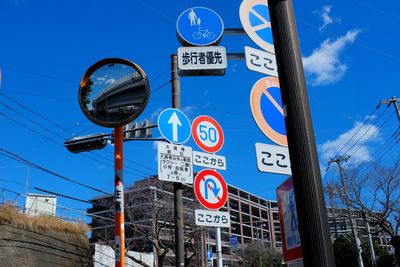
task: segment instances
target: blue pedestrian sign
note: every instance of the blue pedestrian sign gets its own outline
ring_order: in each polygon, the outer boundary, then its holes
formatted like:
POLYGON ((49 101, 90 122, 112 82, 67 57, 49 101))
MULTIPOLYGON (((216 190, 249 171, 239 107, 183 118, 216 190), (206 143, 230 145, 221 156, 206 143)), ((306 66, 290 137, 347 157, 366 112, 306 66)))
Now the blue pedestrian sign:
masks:
POLYGON ((216 43, 221 38, 224 28, 223 22, 220 16, 214 11, 208 8, 202 7, 193 7, 184 11, 178 18, 176 26, 177 28, 177 33, 179 41, 184 45, 205 46, 210 45, 216 43))
POLYGON ((230 239, 230 246, 231 250, 237 250, 238 248, 238 241, 237 236, 231 236, 230 239))
POLYGON ((213 256, 212 250, 207 250, 206 257, 207 255, 207 260, 212 260, 213 256))
POLYGON ((171 108, 167 108, 161 112, 158 118, 158 127, 161 134, 165 139, 172 143, 181 144, 187 142, 190 137, 191 133, 191 125, 189 120, 185 114, 181 111, 177 109, 171 108))

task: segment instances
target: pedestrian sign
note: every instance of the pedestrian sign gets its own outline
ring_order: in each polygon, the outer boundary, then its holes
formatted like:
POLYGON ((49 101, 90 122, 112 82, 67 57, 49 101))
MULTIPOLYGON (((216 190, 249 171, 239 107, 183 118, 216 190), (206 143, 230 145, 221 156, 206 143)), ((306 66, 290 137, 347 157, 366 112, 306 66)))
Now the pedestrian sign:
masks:
POLYGON ((272 34, 269 12, 268 6, 266 0, 246 0, 241 2, 240 9, 240 19, 243 27, 249 37, 261 48, 271 53, 275 53, 272 34))
POLYGON ((226 183, 221 175, 217 171, 206 169, 199 172, 196 176, 193 184, 195 194, 199 202, 205 207, 212 210, 217 210, 224 206, 227 200, 228 192, 226 183))
POLYGON ((207 255, 207 260, 211 260, 213 256, 212 250, 207 250, 207 251, 206 255, 207 253, 206 257, 207 255))
POLYGON ((287 146, 286 130, 284 120, 285 113, 280 94, 279 79, 272 77, 268 77, 258 80, 253 87, 250 96, 250 104, 253 117, 261 131, 272 141, 278 144, 278 145, 287 146))
POLYGON ((191 134, 191 127, 190 122, 186 115, 181 111, 177 109, 171 108, 167 108, 161 112, 158 118, 158 127, 162 136, 170 142, 180 144, 187 142, 191 134))
POLYGON ((279 215, 280 226, 282 238, 283 255, 285 262, 297 260, 302 258, 302 251, 301 244, 300 235, 298 227, 298 219, 294 191, 293 183, 293 179, 294 178, 290 177, 282 183, 276 190, 277 196, 279 215))
POLYGON ((195 142, 200 148, 206 152, 211 153, 215 153, 219 151, 222 147, 224 142, 224 136, 222 128, 216 120, 208 116, 202 115, 195 118, 192 123, 192 132, 193 138, 195 142))
POLYGON ((237 236, 234 236, 234 235, 230 237, 230 245, 231 249, 237 249, 238 245, 238 241, 237 236))
POLYGON ((224 28, 223 22, 220 16, 214 11, 208 8, 202 7, 193 7, 184 11, 178 18, 176 25, 177 29, 177 33, 179 41, 184 45, 207 46, 216 43, 221 38, 224 28))

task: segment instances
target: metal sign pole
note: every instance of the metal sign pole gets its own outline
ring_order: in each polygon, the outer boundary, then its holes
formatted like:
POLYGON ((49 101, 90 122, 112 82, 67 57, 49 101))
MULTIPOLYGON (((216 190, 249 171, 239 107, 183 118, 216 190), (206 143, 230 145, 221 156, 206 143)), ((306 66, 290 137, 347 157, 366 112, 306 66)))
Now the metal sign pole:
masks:
POLYGON ((313 128, 312 123, 302 62, 292 4, 292 0, 270 0, 268 3, 276 57, 284 111, 291 165, 293 177, 294 189, 299 222, 299 229, 303 253, 304 266, 324 266, 328 267, 335 266, 333 251, 329 231, 326 209, 313 128))
POLYGON ((115 151, 114 155, 115 173, 115 267, 125 267, 125 249, 124 222, 124 204, 123 163, 123 127, 115 127, 114 130, 114 145, 115 151))
MULTIPOLYGON (((175 226, 175 247, 176 267, 184 267, 184 237, 183 228, 184 224, 183 219, 183 190, 182 183, 174 183, 174 204, 175 226)), ((172 91, 172 107, 175 108, 180 109, 180 81, 178 71, 177 55, 171 55, 171 69, 172 91)))
POLYGON ((216 243, 217 261, 217 267, 222 267, 223 262, 222 261, 222 252, 221 235, 221 229, 222 228, 218 227, 216 229, 216 243))

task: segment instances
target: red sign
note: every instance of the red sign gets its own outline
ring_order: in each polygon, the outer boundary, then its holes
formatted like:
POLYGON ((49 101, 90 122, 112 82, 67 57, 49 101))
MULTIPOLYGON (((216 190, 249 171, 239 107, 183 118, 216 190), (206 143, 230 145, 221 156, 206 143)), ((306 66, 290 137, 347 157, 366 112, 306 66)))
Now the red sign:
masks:
POLYGON ((214 119, 208 116, 202 115, 195 118, 192 124, 192 135, 195 142, 200 148, 206 152, 211 153, 215 153, 221 149, 223 145, 224 141, 224 137, 222 129, 218 122, 214 119))
POLYGON ((227 200, 228 192, 227 185, 222 176, 218 172, 208 169, 200 171, 196 176, 193 185, 195 194, 198 200, 205 208, 213 210, 217 210, 224 206, 227 200))
POLYGON ((291 176, 286 181, 281 184, 276 190, 278 203, 280 226, 281 231, 283 252, 284 260, 286 263, 290 261, 298 260, 302 258, 302 251, 298 226, 297 212, 294 194, 293 181, 291 176))

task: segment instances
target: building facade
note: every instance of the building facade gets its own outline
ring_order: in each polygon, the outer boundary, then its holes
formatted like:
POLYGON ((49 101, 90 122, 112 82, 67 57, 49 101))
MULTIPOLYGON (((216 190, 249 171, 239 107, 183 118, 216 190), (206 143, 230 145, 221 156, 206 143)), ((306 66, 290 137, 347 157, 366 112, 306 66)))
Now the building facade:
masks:
MULTIPOLYGON (((173 184, 166 182, 160 181, 154 176, 137 182, 125 191, 125 235, 128 249, 136 251, 154 253, 155 264, 160 266, 159 261, 165 266, 174 266, 175 262, 173 257, 174 237, 173 184)), ((281 236, 279 222, 277 202, 262 198, 231 185, 228 185, 228 201, 220 211, 229 211, 231 219, 231 228, 221 228, 221 235, 223 262, 225 266, 241 266, 240 260, 235 251, 252 242, 259 242, 260 245, 277 250, 281 249, 281 236), (235 240, 237 244, 231 244, 231 239, 235 240)), ((196 199, 191 185, 183 185, 185 233, 185 257, 189 266, 207 266, 206 252, 211 249, 215 263, 216 257, 215 228, 207 228, 194 225, 194 209, 203 209, 196 199)), ((113 208, 113 196, 100 196, 91 200, 95 204, 87 212, 93 214, 91 226, 92 230, 91 242, 107 241, 111 244, 114 239, 113 208)))

